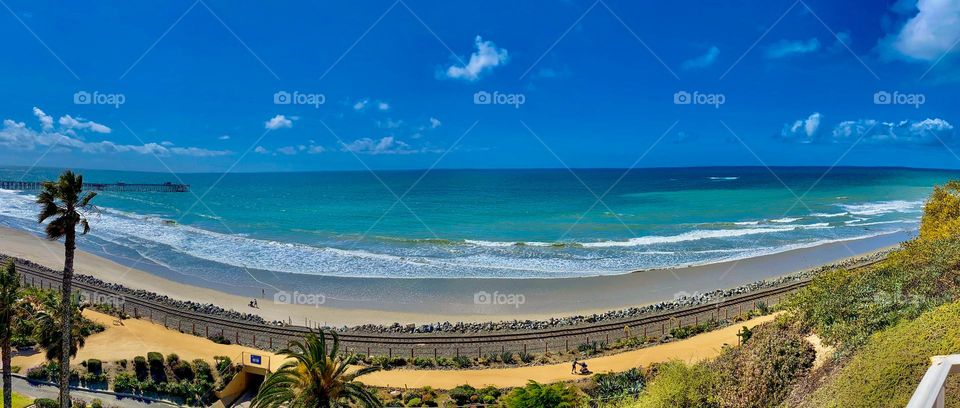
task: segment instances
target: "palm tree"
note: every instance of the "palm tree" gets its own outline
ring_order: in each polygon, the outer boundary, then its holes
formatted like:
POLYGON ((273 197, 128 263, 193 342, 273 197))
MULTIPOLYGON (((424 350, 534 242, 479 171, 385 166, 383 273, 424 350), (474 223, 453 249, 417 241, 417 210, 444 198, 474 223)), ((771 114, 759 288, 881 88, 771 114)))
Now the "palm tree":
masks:
POLYGON ((252 408, 310 408, 319 407, 326 408, 356 406, 367 408, 383 406, 378 398, 361 384, 354 381, 357 377, 378 370, 377 366, 358 370, 350 374, 345 374, 348 367, 347 360, 338 355, 339 339, 336 333, 331 331, 332 339, 332 348, 327 348, 325 330, 315 332, 311 330, 305 337, 304 342, 294 341, 285 349, 278 352, 290 360, 281 365, 279 369, 264 381, 252 403, 252 408))
MULTIPOLYGON (((68 170, 62 173, 56 182, 43 182, 42 190, 37 197, 37 202, 41 207, 37 222, 42 223, 48 219, 53 218, 45 227, 46 238, 50 240, 64 239, 65 257, 61 288, 62 299, 70 299, 72 295, 72 285, 74 257, 76 246, 76 229, 78 225, 82 228, 82 234, 88 233, 90 229, 86 216, 93 208, 90 202, 96 196, 95 192, 83 193, 83 177, 68 170)), ((70 356, 64 351, 60 356, 60 367, 59 390, 60 404, 62 408, 69 408, 70 402, 69 394, 70 356)), ((63 335, 61 350, 69 350, 71 329, 71 301, 61 302, 60 331, 63 335)))
POLYGON ((12 258, 0 270, 0 353, 2 357, 3 407, 12 407, 11 338, 14 330, 12 320, 19 298, 21 283, 12 258))
MULTIPOLYGON (((45 351, 45 358, 51 361, 61 356, 63 348, 62 340, 62 327, 58 318, 63 304, 62 299, 57 293, 41 294, 38 307, 36 308, 34 333, 39 347, 45 351)), ((72 298, 69 304, 71 316, 70 345, 68 356, 75 357, 77 353, 85 344, 85 339, 90 333, 86 330, 82 315, 83 307, 78 303, 76 298, 72 298)))

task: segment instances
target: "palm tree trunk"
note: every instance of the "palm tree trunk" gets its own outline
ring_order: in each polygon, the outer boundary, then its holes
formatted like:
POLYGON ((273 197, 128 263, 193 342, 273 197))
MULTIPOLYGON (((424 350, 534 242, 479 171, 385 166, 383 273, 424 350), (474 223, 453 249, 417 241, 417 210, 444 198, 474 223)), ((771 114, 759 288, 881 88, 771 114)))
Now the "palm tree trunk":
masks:
MULTIPOLYGON (((11 355, 10 334, 10 330, 6 330, 2 339, 0 339, 0 353, 2 353, 2 360, 3 370, 2 374, 3 390, 3 406, 6 408, 12 408, 12 376, 11 355)), ((9 322, 6 323, 9 328, 9 322)))
POLYGON ((71 336, 72 302, 72 283, 74 260, 74 255, 76 246, 75 241, 75 232, 72 226, 66 230, 65 239, 65 260, 61 290, 61 331, 62 335, 61 344, 59 390, 59 396, 61 408, 69 408, 71 403, 69 395, 70 365, 71 336))

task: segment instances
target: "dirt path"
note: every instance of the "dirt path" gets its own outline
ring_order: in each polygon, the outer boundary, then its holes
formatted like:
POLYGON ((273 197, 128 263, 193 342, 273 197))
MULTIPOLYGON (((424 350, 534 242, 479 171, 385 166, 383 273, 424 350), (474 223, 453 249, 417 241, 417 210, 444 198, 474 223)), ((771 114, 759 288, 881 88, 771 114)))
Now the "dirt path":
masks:
MULTIPOLYGON (((395 370, 377 372, 361 377, 360 381, 368 385, 386 387, 417 387, 430 386, 437 389, 449 389, 462 384, 467 384, 477 387, 492 385, 498 387, 510 387, 523 386, 529 380, 545 383, 581 379, 585 377, 570 373, 570 363, 550 365, 510 368, 470 370, 395 370)), ((605 372, 621 372, 634 368, 675 359, 693 362, 717 356, 723 344, 736 344, 738 340, 736 334, 742 326, 752 327, 772 320, 777 316, 775 314, 757 318, 717 330, 695 336, 687 339, 608 356, 600 357, 586 360, 591 371, 598 373, 605 372)))
MULTIPOLYGON (((163 354, 176 353, 183 360, 203 359, 213 363, 213 356, 224 355, 236 361, 243 352, 254 353, 270 358, 271 368, 275 370, 282 362, 281 358, 271 353, 236 345, 221 345, 206 339, 168 329, 153 323, 137 319, 119 320, 111 316, 87 309, 83 315, 107 326, 107 330, 89 337, 74 362, 94 358, 106 361, 128 360, 154 350, 163 354)), ((387 387, 416 387, 429 386, 439 389, 448 389, 460 385, 511 387, 524 385, 529 379, 544 383, 585 378, 570 373, 570 363, 541 366, 468 370, 408 370, 398 369, 378 372, 361 377, 361 381, 369 385, 387 387)), ((690 362, 716 357, 724 344, 736 344, 736 332, 744 325, 750 327, 773 320, 776 315, 768 315, 687 339, 627 352, 586 360, 593 372, 619 372, 673 359, 679 359, 690 362)), ((14 356, 13 364, 22 367, 22 372, 43 362, 43 355, 39 353, 27 356, 14 356)))
MULTIPOLYGON (((86 309, 82 315, 106 326, 108 330, 92 335, 86 339, 86 344, 78 353, 74 361, 78 362, 86 359, 95 358, 106 362, 124 359, 131 360, 137 355, 145 356, 147 352, 156 351, 164 354, 175 353, 183 360, 203 359, 213 364, 213 356, 224 355, 235 361, 246 351, 266 357, 271 356, 270 360, 273 370, 280 365, 281 359, 270 353, 243 346, 218 344, 203 338, 167 329, 162 326, 144 320, 134 319, 119 320, 111 316, 86 309)), ((25 373, 28 368, 42 364, 44 360, 42 352, 26 356, 14 356, 11 364, 22 367, 21 373, 25 373)))

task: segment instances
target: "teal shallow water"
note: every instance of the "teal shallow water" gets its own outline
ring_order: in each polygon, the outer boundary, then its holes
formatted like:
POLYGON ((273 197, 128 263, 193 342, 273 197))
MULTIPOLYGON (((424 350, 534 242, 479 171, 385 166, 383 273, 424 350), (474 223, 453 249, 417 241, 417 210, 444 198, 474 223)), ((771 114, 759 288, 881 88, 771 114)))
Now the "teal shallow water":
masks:
MULTIPOLYGON (((730 167, 706 168, 619 170, 577 170, 575 175, 565 170, 435 170, 425 174, 421 171, 240 174, 171 174, 83 170, 89 182, 184 182, 192 185, 192 193, 102 193, 96 200, 102 211, 93 221, 93 231, 81 244, 83 248, 122 258, 139 259, 191 276, 230 281, 242 268, 281 273, 351 277, 449 278, 470 277, 568 277, 622 273, 634 270, 719 262, 834 242, 916 229, 922 203, 934 185, 958 176, 958 172, 885 168, 836 168, 825 174, 827 168, 788 168, 730 167)), ((0 225, 39 232, 30 193, 0 191, 0 225)), ((56 176, 57 170, 0 168, 0 179, 47 179, 56 176)))

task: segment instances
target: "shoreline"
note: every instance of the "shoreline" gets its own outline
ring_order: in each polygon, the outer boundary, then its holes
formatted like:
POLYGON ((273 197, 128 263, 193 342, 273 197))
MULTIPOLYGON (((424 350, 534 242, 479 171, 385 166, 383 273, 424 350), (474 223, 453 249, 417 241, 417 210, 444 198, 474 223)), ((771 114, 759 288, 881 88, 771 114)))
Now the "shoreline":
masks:
MULTIPOLYGON (((338 278, 336 283, 346 290, 347 296, 324 295, 324 302, 310 305, 275 302, 271 291, 262 297, 257 293, 259 308, 251 308, 248 304, 253 297, 187 284, 129 267, 83 251, 77 251, 76 273, 91 276, 104 281, 168 296, 176 300, 209 302, 223 308, 258 315, 269 321, 290 322, 295 325, 355 326, 372 325, 391 325, 397 322, 412 324, 429 324, 446 321, 475 323, 526 320, 554 320, 568 316, 610 313, 671 300, 695 297, 816 268, 821 265, 880 251, 909 238, 910 233, 895 233, 861 240, 828 244, 728 262, 663 270, 650 270, 619 275, 578 278, 540 279, 487 279, 453 280, 427 279, 383 280, 338 278), (496 304, 502 296, 522 295, 523 302, 496 304), (482 293, 493 300, 478 305, 477 296, 482 293), (349 293, 364 292, 367 299, 350 298, 349 293)), ((0 228, 0 252, 55 269, 62 268, 62 244, 49 242, 24 231, 0 228)), ((328 293, 337 293, 335 287, 328 287, 328 293)))

